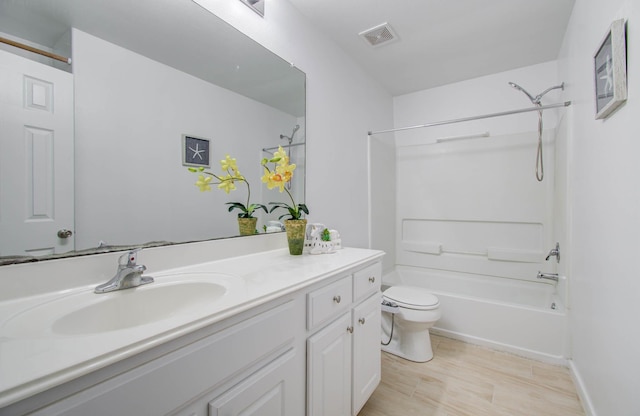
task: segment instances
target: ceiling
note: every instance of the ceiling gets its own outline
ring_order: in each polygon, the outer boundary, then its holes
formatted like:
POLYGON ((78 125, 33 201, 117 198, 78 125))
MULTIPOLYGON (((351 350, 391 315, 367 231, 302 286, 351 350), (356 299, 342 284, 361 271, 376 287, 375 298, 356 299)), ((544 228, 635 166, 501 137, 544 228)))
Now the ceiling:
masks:
POLYGON ((332 39, 368 73, 394 96, 557 59, 565 31, 575 0, 288 0, 325 35, 332 39), (370 46, 358 33, 387 22, 398 36, 398 40, 375 47, 370 46))
POLYGON ((54 50, 71 28, 76 28, 199 78, 279 109, 297 117, 305 115, 305 74, 271 52, 197 4, 187 0, 0 0, 0 36, 4 33, 54 50))

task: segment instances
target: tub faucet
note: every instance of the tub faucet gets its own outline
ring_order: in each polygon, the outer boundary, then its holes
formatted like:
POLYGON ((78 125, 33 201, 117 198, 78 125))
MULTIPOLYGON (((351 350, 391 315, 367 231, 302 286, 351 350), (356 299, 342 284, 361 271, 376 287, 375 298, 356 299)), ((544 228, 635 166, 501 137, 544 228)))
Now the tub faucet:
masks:
POLYGON ((151 277, 143 277, 142 274, 146 270, 146 266, 136 264, 137 258, 137 252, 141 249, 136 249, 128 252, 119 257, 116 275, 107 282, 98 286, 93 291, 98 294, 135 287, 153 282, 155 280, 151 277))
POLYGON ((558 282, 559 278, 557 273, 544 273, 540 271, 538 271, 537 278, 540 279, 545 279, 552 280, 556 282, 558 282))
POLYGON ((560 261, 560 249, 559 244, 557 241, 555 248, 550 250, 545 260, 548 261, 550 257, 555 256, 558 264, 560 261))

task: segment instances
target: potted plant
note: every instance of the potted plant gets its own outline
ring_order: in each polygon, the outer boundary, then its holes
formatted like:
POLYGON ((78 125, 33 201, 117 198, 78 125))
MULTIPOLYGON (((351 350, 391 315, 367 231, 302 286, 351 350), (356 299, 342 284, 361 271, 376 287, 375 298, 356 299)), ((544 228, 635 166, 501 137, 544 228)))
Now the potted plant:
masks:
POLYGON ((296 204, 292 195, 285 185, 291 181, 296 165, 289 163, 289 157, 280 145, 278 149, 274 154, 272 159, 263 158, 261 163, 264 169, 264 174, 261 180, 266 184, 268 189, 278 188, 280 192, 286 192, 292 204, 281 202, 270 202, 271 208, 269 212, 273 212, 277 209, 283 209, 288 211, 278 218, 284 220, 290 255, 299 255, 303 252, 307 219, 301 218, 303 214, 310 214, 307 206, 303 203, 296 204), (269 167, 269 162, 273 164, 272 168, 269 167))
POLYGON ((244 176, 241 175, 238 169, 236 159, 226 155, 224 160, 220 161, 223 172, 221 175, 217 175, 200 167, 196 168, 192 167, 188 168, 191 172, 199 173, 199 177, 195 185, 199 188, 201 192, 211 191, 211 185, 217 184, 219 189, 223 190, 228 194, 233 190, 237 189, 235 183, 240 182, 246 184, 247 190, 247 197, 246 204, 238 202, 229 202, 225 204, 229 206, 228 211, 231 212, 236 209, 240 211, 237 216, 238 220, 240 235, 251 235, 256 233, 256 228, 257 218, 252 215, 258 210, 261 209, 268 213, 267 207, 262 204, 250 203, 251 194, 250 185, 244 176))

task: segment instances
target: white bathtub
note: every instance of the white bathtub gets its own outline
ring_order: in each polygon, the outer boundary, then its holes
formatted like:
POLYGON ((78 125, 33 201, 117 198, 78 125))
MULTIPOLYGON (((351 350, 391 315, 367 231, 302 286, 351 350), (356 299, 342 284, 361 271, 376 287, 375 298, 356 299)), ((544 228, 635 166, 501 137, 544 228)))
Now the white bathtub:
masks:
POLYGON ((451 272, 397 265, 393 272, 386 274, 383 278, 383 285, 392 285, 403 284, 427 288, 438 297, 441 305, 442 317, 432 329, 432 333, 438 334, 544 361, 560 364, 566 364, 566 313, 562 300, 557 294, 555 285, 543 282, 533 282, 451 272))

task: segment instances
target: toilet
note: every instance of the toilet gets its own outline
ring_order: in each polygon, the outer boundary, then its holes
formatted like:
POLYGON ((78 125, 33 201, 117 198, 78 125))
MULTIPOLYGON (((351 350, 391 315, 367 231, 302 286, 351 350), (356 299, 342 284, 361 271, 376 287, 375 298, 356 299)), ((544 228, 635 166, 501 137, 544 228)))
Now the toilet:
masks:
POLYGON ((438 298, 426 289, 420 287, 399 285, 390 287, 383 292, 382 297, 382 350, 414 362, 425 362, 433 359, 433 353, 431 345, 429 330, 441 316, 438 298))

